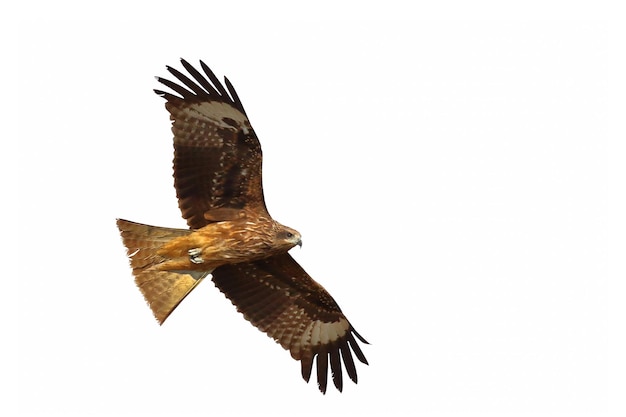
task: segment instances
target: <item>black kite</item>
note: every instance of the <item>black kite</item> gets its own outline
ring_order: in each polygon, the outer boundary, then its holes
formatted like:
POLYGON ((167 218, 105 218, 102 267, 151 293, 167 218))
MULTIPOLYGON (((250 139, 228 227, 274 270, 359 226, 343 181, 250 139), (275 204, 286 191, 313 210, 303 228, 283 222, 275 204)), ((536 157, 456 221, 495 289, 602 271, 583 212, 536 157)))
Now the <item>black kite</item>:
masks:
POLYGON ((342 361, 350 378, 356 383, 357 377, 353 354, 363 363, 368 364, 354 337, 367 343, 353 328, 329 293, 306 273, 287 252, 294 246, 301 244, 300 233, 273 220, 267 210, 263 196, 261 168, 262 164, 261 147, 240 100, 230 82, 225 78, 226 89, 209 68, 200 60, 203 74, 184 60, 180 60, 191 78, 171 67, 166 68, 180 83, 157 77, 158 81, 176 93, 154 90, 167 100, 166 107, 170 114, 174 136, 174 176, 179 206, 190 229, 186 230, 151 226, 118 219, 117 223, 126 247, 135 280, 158 321, 162 324, 179 303, 210 273, 215 284, 250 322, 290 352, 293 359, 300 360, 303 379, 309 381, 315 357, 319 389, 325 394, 329 361, 334 385, 342 391, 342 361))

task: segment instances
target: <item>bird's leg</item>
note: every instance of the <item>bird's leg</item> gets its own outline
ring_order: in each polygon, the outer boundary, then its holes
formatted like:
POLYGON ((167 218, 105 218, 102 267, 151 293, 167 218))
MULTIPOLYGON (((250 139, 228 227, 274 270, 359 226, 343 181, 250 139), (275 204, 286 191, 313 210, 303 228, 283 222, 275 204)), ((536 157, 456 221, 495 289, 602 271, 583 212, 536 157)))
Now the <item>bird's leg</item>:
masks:
POLYGON ((202 252, 203 251, 199 248, 193 248, 188 250, 189 257, 191 262, 195 264, 199 264, 204 263, 204 261, 201 256, 202 252))

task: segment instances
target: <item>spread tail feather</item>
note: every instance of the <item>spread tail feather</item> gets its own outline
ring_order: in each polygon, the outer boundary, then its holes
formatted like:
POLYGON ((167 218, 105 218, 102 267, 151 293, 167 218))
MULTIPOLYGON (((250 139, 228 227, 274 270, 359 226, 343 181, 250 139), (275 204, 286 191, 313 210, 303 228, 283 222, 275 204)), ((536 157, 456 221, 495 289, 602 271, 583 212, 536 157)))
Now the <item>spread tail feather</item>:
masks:
POLYGON ((207 276, 210 272, 188 271, 173 271, 161 270, 155 267, 165 261, 166 259, 158 254, 158 250, 166 243, 175 238, 187 235, 192 232, 188 230, 158 227, 117 219, 117 225, 119 230, 129 258, 136 284, 139 288, 158 322, 162 324, 183 299, 207 276))

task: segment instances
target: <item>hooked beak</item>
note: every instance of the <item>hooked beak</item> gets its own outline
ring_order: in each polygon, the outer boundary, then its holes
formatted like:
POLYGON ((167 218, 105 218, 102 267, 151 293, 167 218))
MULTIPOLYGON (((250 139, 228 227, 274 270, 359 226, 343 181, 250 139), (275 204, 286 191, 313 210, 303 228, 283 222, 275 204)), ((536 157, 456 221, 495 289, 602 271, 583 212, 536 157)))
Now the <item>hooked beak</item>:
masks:
POLYGON ((296 245, 300 247, 301 249, 302 247, 302 241, 301 239, 299 240, 298 241, 296 245))

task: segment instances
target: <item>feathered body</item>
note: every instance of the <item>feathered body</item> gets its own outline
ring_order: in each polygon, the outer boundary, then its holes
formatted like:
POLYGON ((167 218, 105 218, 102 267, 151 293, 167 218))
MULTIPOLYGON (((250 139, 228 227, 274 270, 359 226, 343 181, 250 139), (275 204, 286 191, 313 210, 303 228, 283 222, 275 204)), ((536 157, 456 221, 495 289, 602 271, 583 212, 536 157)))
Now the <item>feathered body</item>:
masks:
POLYGON ((260 216, 247 210, 232 211, 231 219, 212 222, 197 230, 173 229, 147 225, 118 219, 117 223, 129 256, 136 282, 153 311, 159 323, 163 323, 172 311, 197 284, 206 275, 222 265, 253 261, 286 252, 296 245, 301 245, 301 238, 298 232, 281 224, 266 216, 260 216), (167 291, 166 287, 175 284, 179 291, 167 291), (194 280, 189 280, 186 276, 191 276, 194 280))
MULTIPOLYGON (((300 234, 295 230, 282 225, 270 218, 259 216, 247 216, 243 210, 240 219, 212 223, 199 229, 191 231, 166 241, 156 250, 155 255, 159 258, 154 258, 150 267, 155 270, 167 271, 178 270, 212 271, 219 266, 261 259, 281 253, 286 252, 294 246, 301 244, 300 234)), ((136 247, 129 255, 138 256, 144 248, 136 247)), ((152 233, 160 228, 152 226, 152 233)), ((141 240, 136 238, 136 242, 140 244, 141 240)), ((124 221, 120 220, 117 225, 124 221)), ((123 226, 119 228, 124 231, 123 226)))
POLYGON ((301 244, 300 233, 272 219, 265 205, 261 178, 262 154, 260 144, 235 91, 229 81, 225 78, 226 89, 201 60, 203 74, 184 60, 180 61, 193 79, 170 67, 166 68, 181 84, 161 78, 156 79, 179 95, 154 90, 167 100, 166 107, 170 114, 174 136, 174 182, 181 211, 189 226, 189 230, 158 227, 118 219, 117 224, 129 257, 135 280, 159 323, 163 323, 181 301, 210 273, 215 284, 250 322, 290 351, 292 358, 301 361, 302 375, 308 382, 316 357, 318 385, 321 391, 326 392, 329 363, 335 387, 342 391, 342 361, 350 378, 356 383, 357 375, 352 353, 363 363, 367 362, 354 337, 367 343, 352 327, 331 295, 304 271, 287 252, 294 246, 301 244))

